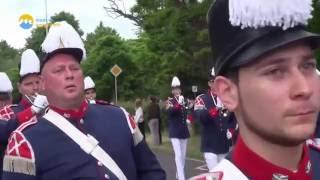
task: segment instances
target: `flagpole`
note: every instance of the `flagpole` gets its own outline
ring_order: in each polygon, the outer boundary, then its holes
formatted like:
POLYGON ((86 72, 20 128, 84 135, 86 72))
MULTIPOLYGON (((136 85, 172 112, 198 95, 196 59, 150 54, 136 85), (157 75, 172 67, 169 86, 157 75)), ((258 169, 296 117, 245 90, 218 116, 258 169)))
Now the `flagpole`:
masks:
POLYGON ((48 18, 47 5, 47 0, 45 0, 45 21, 46 25, 45 23, 46 35, 48 32, 48 18))

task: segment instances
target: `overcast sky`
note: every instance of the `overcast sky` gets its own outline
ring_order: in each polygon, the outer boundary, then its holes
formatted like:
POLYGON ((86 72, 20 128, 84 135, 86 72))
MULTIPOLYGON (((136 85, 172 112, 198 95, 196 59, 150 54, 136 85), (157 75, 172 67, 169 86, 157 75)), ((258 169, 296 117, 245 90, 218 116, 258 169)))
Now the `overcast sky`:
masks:
MULTIPOLYGON (((103 7, 108 5, 106 0, 47 0, 48 10, 48 17, 60 12, 64 11, 72 13, 79 21, 81 29, 86 33, 92 32, 101 20, 105 26, 109 26, 117 30, 117 31, 122 37, 127 39, 136 38, 137 27, 134 26, 132 21, 122 18, 113 19, 107 16, 103 7)), ((26 13, 32 15, 34 19, 45 18, 45 0, 0 0, 0 20, 1 24, 0 31, 0 40, 5 40, 12 46, 16 48, 20 48, 24 47, 25 39, 30 36, 31 29, 25 30, 19 26, 19 18, 21 15, 26 13)), ((127 10, 135 4, 135 0, 124 0, 127 10)))

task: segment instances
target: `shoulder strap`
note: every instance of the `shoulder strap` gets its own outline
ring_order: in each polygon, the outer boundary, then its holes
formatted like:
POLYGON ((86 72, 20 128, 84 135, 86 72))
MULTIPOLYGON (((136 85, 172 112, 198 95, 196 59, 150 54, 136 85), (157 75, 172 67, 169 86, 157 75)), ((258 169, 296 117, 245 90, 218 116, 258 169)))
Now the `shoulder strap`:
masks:
POLYGON ((49 110, 43 117, 53 124, 61 130, 67 135, 76 143, 80 146, 80 148, 88 154, 92 155, 93 157, 99 161, 115 175, 119 179, 124 180, 128 180, 122 171, 114 161, 98 144, 99 143, 94 137, 89 134, 86 135, 79 130, 75 127, 67 120, 64 117, 52 110, 49 110))

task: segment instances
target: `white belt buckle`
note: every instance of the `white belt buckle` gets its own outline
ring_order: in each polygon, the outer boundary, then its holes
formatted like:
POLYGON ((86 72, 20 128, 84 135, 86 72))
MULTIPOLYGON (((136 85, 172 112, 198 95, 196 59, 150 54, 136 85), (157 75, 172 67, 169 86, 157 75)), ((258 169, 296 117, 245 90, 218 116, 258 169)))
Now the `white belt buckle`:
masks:
POLYGON ((87 137, 86 142, 84 146, 82 148, 87 154, 91 154, 98 145, 99 143, 92 135, 88 134, 87 133, 87 137))

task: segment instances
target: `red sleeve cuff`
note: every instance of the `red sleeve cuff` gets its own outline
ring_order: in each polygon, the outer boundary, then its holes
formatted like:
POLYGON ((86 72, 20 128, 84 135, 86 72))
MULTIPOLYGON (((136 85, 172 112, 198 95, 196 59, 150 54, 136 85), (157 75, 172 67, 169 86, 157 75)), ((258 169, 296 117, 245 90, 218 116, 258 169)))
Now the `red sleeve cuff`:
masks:
POLYGON ((192 124, 194 122, 193 115, 191 114, 190 113, 187 117, 187 118, 192 124))
POLYGON ((17 114, 17 119, 19 123, 20 124, 21 124, 28 121, 29 120, 33 117, 33 113, 31 109, 32 108, 28 108, 23 111, 18 113, 17 114))

